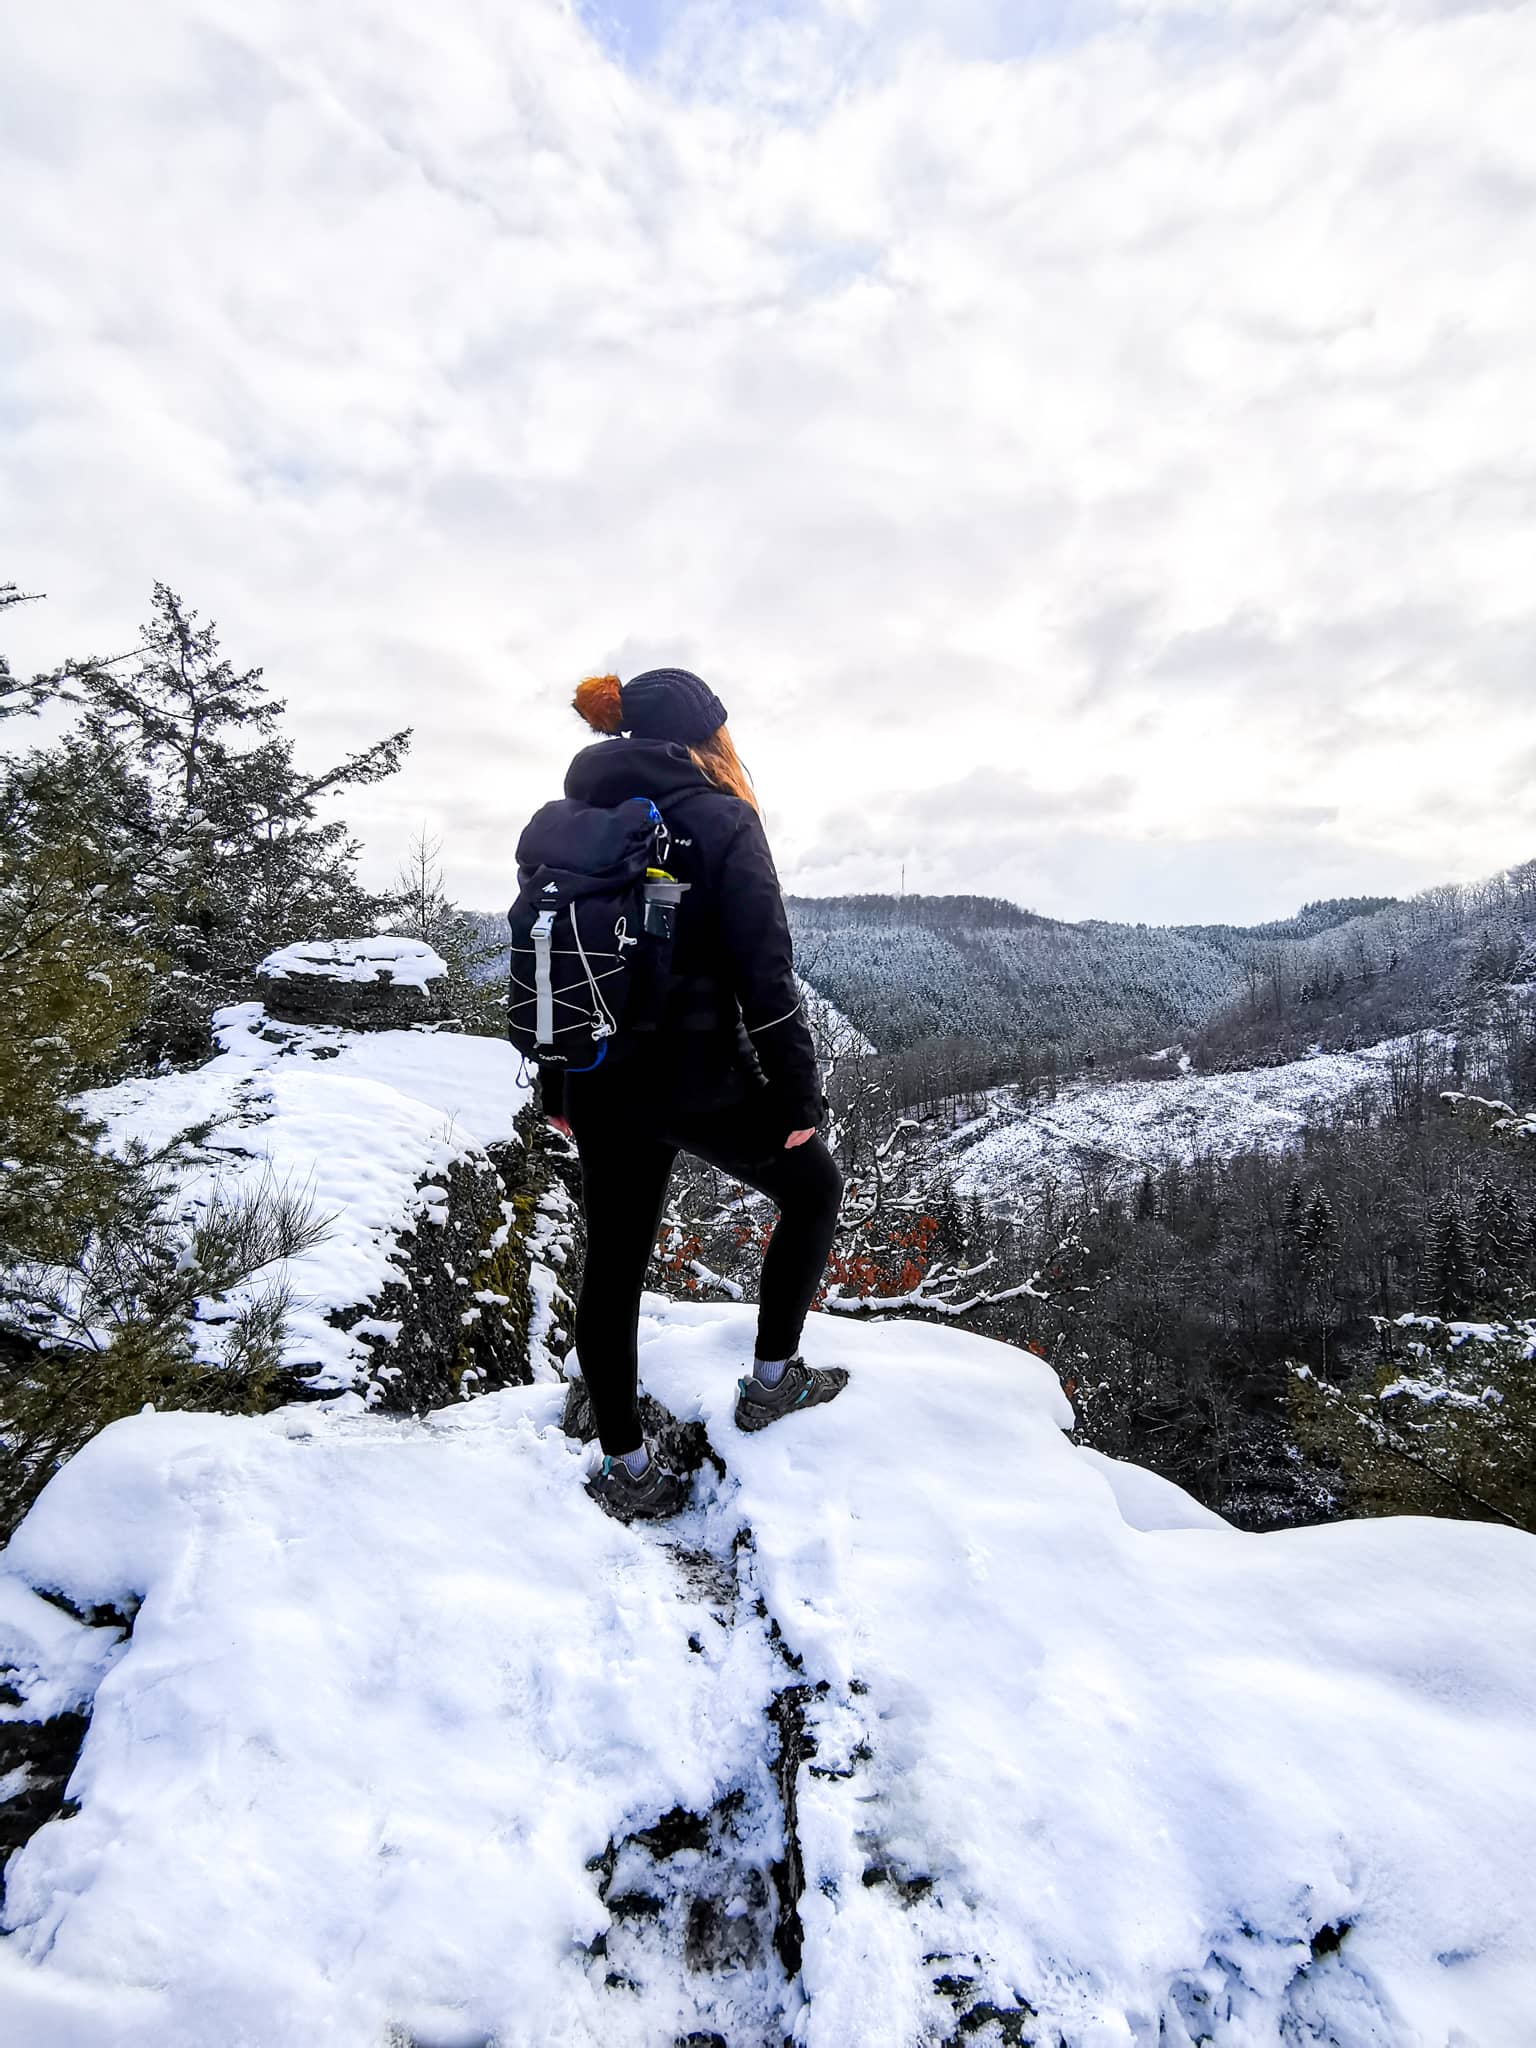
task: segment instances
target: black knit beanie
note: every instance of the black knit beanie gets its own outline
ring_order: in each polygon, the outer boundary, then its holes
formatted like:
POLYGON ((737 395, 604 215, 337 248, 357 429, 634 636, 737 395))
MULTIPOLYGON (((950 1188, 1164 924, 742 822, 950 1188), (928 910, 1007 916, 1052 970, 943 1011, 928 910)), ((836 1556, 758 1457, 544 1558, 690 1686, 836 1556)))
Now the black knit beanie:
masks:
POLYGON ((666 668, 644 672, 622 685, 621 698, 624 730, 639 738, 676 742, 687 746, 706 740, 726 722, 727 712, 722 702, 701 678, 686 670, 666 668))

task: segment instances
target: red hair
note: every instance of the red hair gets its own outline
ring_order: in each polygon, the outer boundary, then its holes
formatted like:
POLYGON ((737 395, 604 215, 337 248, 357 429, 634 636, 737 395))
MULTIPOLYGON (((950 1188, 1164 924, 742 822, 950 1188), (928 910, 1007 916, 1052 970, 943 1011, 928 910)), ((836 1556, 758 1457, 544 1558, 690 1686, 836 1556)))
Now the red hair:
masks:
POLYGON ((574 710, 595 730, 608 735, 619 734, 623 721, 620 678, 615 674, 590 675, 578 684, 573 699, 574 710))
POLYGON ((756 812, 760 810, 750 775, 738 754, 727 727, 723 724, 705 740, 688 747, 689 756, 710 782, 720 789, 737 797, 756 812))

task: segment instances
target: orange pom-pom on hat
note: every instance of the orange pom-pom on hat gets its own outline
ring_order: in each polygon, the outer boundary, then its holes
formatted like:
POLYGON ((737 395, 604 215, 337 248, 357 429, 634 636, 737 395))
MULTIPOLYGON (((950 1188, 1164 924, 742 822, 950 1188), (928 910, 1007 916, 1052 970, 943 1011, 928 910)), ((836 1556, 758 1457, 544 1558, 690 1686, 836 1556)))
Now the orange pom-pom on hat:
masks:
POLYGON ((671 668, 648 670, 622 685, 616 675, 589 676, 580 683, 573 698, 575 709, 591 727, 604 734, 630 733, 637 738, 688 745, 701 744, 726 724, 727 709, 712 689, 692 671, 671 668))
POLYGON ((575 710, 596 731, 611 735, 617 734, 623 729, 623 713, 620 678, 613 674, 588 676, 577 687, 573 700, 575 710))

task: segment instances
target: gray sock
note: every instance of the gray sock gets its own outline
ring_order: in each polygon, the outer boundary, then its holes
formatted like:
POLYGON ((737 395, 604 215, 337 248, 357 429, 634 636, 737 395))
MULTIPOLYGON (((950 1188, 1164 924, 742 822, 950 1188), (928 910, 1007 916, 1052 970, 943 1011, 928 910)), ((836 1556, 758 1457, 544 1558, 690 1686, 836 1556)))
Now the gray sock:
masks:
POLYGON ((643 1443, 634 1450, 623 1455, 621 1460, 632 1477, 637 1479, 643 1475, 650 1463, 650 1453, 647 1444, 643 1443))
POLYGON ((767 1361, 760 1358, 754 1358, 754 1376, 765 1388, 772 1389, 778 1385, 786 1370, 789 1360, 767 1361))

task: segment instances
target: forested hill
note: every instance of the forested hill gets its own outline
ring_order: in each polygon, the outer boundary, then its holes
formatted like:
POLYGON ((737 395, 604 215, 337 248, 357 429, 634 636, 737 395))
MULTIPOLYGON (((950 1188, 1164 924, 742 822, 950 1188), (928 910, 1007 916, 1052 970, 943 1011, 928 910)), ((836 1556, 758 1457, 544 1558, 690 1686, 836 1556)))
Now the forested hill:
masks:
POLYGON ((1000 897, 969 895, 910 895, 856 894, 831 897, 786 897, 792 915, 803 920, 807 928, 838 929, 866 926, 882 928, 913 927, 941 931, 993 929, 1065 928, 1060 921, 1047 917, 1000 897))
MULTIPOLYGON (((992 895, 852 894, 832 897, 788 897, 791 910, 815 928, 842 928, 861 925, 884 927, 913 926, 939 931, 962 929, 1062 929, 1146 930, 1144 925, 1131 926, 1111 920, 1087 919, 1074 925, 992 895)), ((1305 904, 1293 917, 1247 927, 1218 923, 1159 928, 1229 947, 1263 939, 1298 940, 1310 938, 1398 904, 1397 897, 1361 897, 1322 899, 1305 904)))
POLYGON ((870 895, 788 899, 801 972, 884 1052, 902 1051, 932 1039, 955 1038, 1062 1059, 1156 1047, 1198 1035, 1207 1056, 1242 1058, 1385 1036, 1434 1023, 1478 980, 1536 979, 1536 865, 1535 860, 1474 885, 1434 888, 1410 900, 1366 897, 1312 901, 1291 918, 1244 927, 1223 923, 1163 927, 1095 920, 1067 924, 994 897, 870 895))
MULTIPOLYGON (((867 895, 787 898, 801 974, 883 1053, 904 1052, 936 1040, 965 1040, 1007 1060, 1020 1053, 1045 1066, 1187 1043, 1201 1065, 1228 1065, 1296 1055, 1315 1045, 1347 1049, 1429 1026, 1452 1026, 1479 990, 1536 982, 1536 863, 1535 859, 1475 884, 1438 886, 1412 898, 1356 897, 1310 901, 1293 916, 1245 927, 1223 922, 1158 927, 1097 919, 1068 923, 991 895, 867 895)), ((506 973, 506 915, 498 911, 468 915, 481 943, 473 969, 478 978, 495 981, 506 973)))
POLYGON ((959 1037, 1010 1049, 1021 1045, 1071 1058, 1096 1047, 1162 1045, 1198 1027, 1238 991, 1238 949, 1212 936, 1122 924, 1057 922, 992 898, 789 898, 798 964, 803 975, 883 1051, 902 1051, 928 1039, 959 1037))

